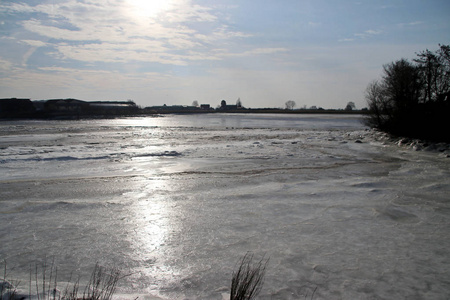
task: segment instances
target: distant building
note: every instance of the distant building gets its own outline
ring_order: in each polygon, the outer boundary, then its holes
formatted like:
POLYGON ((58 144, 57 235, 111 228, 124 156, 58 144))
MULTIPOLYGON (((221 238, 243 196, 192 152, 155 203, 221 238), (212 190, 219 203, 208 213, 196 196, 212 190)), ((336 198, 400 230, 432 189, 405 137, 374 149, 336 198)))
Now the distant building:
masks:
POLYGON ((243 108, 242 107, 237 105, 227 105, 226 101, 224 100, 222 100, 220 105, 219 110, 224 111, 231 111, 239 109, 243 108))
POLYGON ((133 114, 137 112, 138 108, 134 102, 130 101, 86 101, 74 99, 52 99, 45 101, 35 101, 35 105, 38 110, 44 117, 76 118, 84 116, 112 116, 133 114))
POLYGON ((90 114, 114 115, 132 114, 137 112, 138 108, 133 101, 92 101, 87 103, 89 104, 88 110, 90 114))
POLYGON ((89 106, 87 102, 81 100, 73 99, 52 99, 46 101, 44 105, 44 112, 59 115, 78 115, 86 112, 89 106))
POLYGON ((35 108, 33 104, 30 99, 7 98, 5 99, 0 99, 0 118, 26 118, 32 116, 35 112, 35 108))
POLYGON ((174 113, 178 114, 195 113, 201 113, 212 112, 213 110, 210 106, 209 104, 202 104, 200 107, 196 106, 189 106, 175 105, 169 106, 165 105, 161 106, 156 106, 146 107, 145 110, 151 112, 161 114, 167 114, 174 113))

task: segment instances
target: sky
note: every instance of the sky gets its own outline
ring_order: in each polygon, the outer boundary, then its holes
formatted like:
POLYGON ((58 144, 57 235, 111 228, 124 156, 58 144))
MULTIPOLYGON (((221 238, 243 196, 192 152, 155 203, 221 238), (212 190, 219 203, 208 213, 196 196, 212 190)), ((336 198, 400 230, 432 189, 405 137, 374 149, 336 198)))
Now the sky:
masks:
POLYGON ((350 100, 359 108, 366 107, 364 93, 368 84, 381 76, 383 65, 402 58, 413 60, 420 51, 438 49, 439 44, 450 45, 450 1, 446 0, 341 0, 165 0, 38 0, 18 1, 0 0, 0 98, 28 98, 33 100, 63 98, 74 98, 84 100, 132 100, 142 107, 162 105, 190 105, 195 101, 217 107, 222 99, 234 105, 239 97, 244 107, 254 108, 271 107, 284 107, 288 99, 296 102, 296 108, 316 106, 335 109, 344 108, 350 100))

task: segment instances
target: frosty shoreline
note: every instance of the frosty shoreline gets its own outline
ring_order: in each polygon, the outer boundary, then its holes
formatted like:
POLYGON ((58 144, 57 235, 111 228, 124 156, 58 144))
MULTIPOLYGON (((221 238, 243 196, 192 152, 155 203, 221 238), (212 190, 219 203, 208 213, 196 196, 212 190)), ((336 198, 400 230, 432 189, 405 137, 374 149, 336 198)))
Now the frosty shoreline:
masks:
POLYGON ((450 144, 446 143, 431 142, 429 141, 417 139, 402 137, 395 137, 390 135, 390 134, 373 129, 371 128, 369 136, 375 141, 381 142, 386 145, 396 145, 402 148, 410 149, 415 151, 419 151, 436 152, 441 154, 446 157, 450 157, 450 144))

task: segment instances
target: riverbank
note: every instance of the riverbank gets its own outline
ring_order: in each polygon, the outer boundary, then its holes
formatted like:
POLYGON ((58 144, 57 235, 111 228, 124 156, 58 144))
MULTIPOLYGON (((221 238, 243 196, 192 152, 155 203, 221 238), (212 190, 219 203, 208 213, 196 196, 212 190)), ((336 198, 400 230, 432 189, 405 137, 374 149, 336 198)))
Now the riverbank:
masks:
POLYGON ((450 144, 443 142, 435 142, 424 140, 410 138, 404 137, 400 137, 394 136, 388 133, 372 129, 370 133, 371 138, 386 145, 395 145, 402 148, 411 150, 416 151, 422 151, 439 153, 441 156, 450 157, 450 144))

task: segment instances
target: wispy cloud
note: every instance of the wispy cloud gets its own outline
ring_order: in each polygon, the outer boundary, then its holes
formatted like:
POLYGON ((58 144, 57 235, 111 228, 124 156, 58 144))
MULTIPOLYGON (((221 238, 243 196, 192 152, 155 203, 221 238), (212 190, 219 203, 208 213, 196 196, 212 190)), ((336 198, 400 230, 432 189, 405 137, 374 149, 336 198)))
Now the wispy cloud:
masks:
POLYGON ((281 53, 289 51, 288 49, 284 48, 257 48, 246 51, 230 53, 223 53, 220 55, 224 56, 228 56, 241 57, 256 55, 271 55, 279 53, 281 53))
POLYGON ((414 22, 404 23, 399 23, 398 26, 401 27, 409 27, 416 26, 424 24, 424 22, 422 21, 412 21, 414 22))
POLYGON ((367 30, 361 33, 355 33, 354 36, 359 38, 364 39, 372 36, 381 34, 383 32, 380 30, 367 30))
POLYGON ((353 34, 353 36, 348 38, 339 39, 339 42, 350 42, 359 40, 363 40, 380 34, 384 31, 378 30, 374 30, 370 29, 372 30, 367 30, 363 32, 353 34))
MULTIPOLYGON (((22 43, 35 47, 46 45, 54 50, 47 53, 54 59, 68 59, 83 62, 110 62, 123 63, 137 61, 153 63, 180 65, 187 65, 190 61, 207 60, 217 60, 222 57, 211 55, 213 48, 225 49, 233 53, 226 44, 231 40, 246 38, 249 34, 231 29, 226 25, 218 21, 218 17, 212 13, 210 8, 191 3, 186 0, 168 1, 163 5, 155 6, 152 1, 79 1, 71 0, 62 3, 31 5, 13 3, 2 8, 7 14, 22 13, 29 13, 32 17, 34 13, 46 14, 47 18, 39 18, 33 17, 20 23, 24 29, 38 37, 33 40, 23 40, 22 43), (199 22, 209 24, 201 27, 194 25, 199 22)), ((273 48, 265 51, 258 49, 254 51, 242 52, 241 55, 250 54, 262 54, 273 51, 273 48)))
POLYGON ((7 71, 11 69, 12 67, 12 63, 10 61, 6 60, 0 58, 0 70, 7 71))
POLYGON ((47 45, 48 44, 39 40, 21 40, 21 42, 30 46, 35 47, 43 47, 47 45))
POLYGON ((312 21, 308 22, 308 26, 314 28, 321 26, 323 24, 320 22, 310 22, 312 21))

